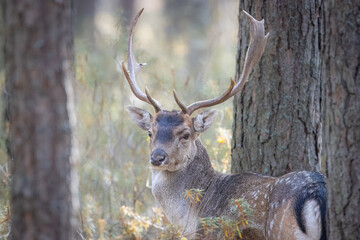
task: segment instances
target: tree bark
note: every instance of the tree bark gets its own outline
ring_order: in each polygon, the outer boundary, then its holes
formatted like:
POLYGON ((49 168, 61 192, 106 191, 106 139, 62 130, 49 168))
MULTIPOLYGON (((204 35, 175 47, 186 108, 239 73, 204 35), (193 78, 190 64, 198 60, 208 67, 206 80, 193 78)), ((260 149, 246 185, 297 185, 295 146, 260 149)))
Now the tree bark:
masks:
POLYGON ((71 91, 72 35, 71 30, 71 0, 45 1, 19 0, 5 0, 3 4, 5 15, 5 29, 6 37, 5 48, 6 76, 5 88, 8 95, 7 116, 10 124, 9 137, 9 152, 12 170, 11 205, 11 239, 74 239, 73 200, 73 173, 71 169, 72 135, 71 124, 73 123, 71 91))
POLYGON ((242 70, 249 39, 248 22, 241 11, 246 10, 258 20, 264 19, 267 30, 270 34, 263 58, 256 67, 244 89, 234 99, 234 114, 231 169, 233 173, 244 171, 254 171, 276 176, 282 175, 288 172, 298 170, 320 171, 321 130, 320 113, 320 73, 321 69, 319 35, 319 0, 288 1, 282 0, 272 1, 246 0, 240 2, 239 24, 240 22, 236 75, 237 80, 242 70))
POLYGON ((360 1, 352 0, 347 2, 323 1, 322 22, 323 39, 322 44, 322 55, 323 61, 322 65, 323 113, 323 158, 326 162, 327 184, 327 209, 328 235, 329 239, 359 239, 360 233, 360 219, 359 215, 360 203, 360 71, 360 11, 360 1))

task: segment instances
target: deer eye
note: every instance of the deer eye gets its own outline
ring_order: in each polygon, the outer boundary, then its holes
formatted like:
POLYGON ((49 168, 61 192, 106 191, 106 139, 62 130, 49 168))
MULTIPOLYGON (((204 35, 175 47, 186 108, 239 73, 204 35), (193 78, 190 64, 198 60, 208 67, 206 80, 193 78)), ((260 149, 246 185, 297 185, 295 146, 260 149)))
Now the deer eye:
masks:
POLYGON ((183 135, 182 139, 186 140, 189 139, 190 135, 189 133, 185 133, 187 134, 183 135))
POLYGON ((148 131, 148 135, 151 139, 152 135, 152 132, 150 131, 148 131))

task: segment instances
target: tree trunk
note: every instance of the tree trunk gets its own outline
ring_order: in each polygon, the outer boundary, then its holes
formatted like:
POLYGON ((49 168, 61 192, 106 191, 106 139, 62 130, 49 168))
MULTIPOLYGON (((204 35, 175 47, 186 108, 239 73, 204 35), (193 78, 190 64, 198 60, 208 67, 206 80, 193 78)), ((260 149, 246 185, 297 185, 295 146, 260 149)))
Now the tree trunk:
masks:
POLYGON ((9 137, 9 153, 12 167, 11 210, 11 239, 62 239, 66 240, 74 238, 73 197, 73 173, 71 169, 72 135, 71 126, 73 118, 71 114, 72 100, 71 89, 72 38, 71 27, 71 0, 45 1, 19 0, 5 0, 3 4, 5 15, 5 23, 6 41, 5 46, 6 80, 5 87, 8 94, 7 116, 10 124, 9 137))
POLYGON ((359 215, 360 203, 360 71, 360 3, 356 0, 349 1, 323 1, 322 22, 322 29, 324 36, 322 43, 322 56, 323 62, 322 66, 323 90, 323 123, 324 127, 323 148, 323 158, 326 162, 327 182, 327 209, 328 235, 329 239, 359 239, 360 233, 360 219, 359 215))
POLYGON ((321 131, 320 112, 320 74, 319 25, 319 0, 289 1, 280 0, 274 1, 246 0, 240 2, 240 9, 239 24, 240 22, 236 75, 236 80, 241 73, 249 40, 249 29, 247 19, 241 11, 246 10, 258 20, 265 19, 265 26, 270 33, 264 55, 241 93, 234 98, 234 113, 231 172, 250 171, 261 172, 269 175, 278 176, 294 170, 320 170, 321 131))

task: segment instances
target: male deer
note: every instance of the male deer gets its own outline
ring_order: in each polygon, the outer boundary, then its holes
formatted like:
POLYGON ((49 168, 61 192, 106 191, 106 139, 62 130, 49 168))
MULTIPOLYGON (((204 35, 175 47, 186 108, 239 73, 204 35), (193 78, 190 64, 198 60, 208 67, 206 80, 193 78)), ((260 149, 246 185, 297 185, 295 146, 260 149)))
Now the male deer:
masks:
MULTIPOLYGON (((173 90, 175 100, 182 111, 170 111, 162 110, 161 105, 149 93, 146 88, 144 93, 139 89, 134 76, 145 64, 138 64, 134 58, 133 41, 134 28, 143 10, 141 10, 133 22, 128 41, 127 66, 122 61, 122 69, 132 91, 137 98, 152 105, 156 112, 154 116, 144 110, 129 105, 127 109, 133 121, 142 129, 149 132, 151 152, 150 163, 152 170, 152 192, 170 222, 180 227, 183 235, 191 239, 196 238, 201 230, 200 218, 225 216, 236 221, 240 214, 235 213, 230 205, 231 199, 245 199, 254 211, 250 218, 251 222, 243 231, 243 239, 326 239, 325 222, 325 181, 322 174, 313 172, 293 172, 278 178, 254 173, 223 174, 214 170, 211 164, 206 150, 199 139, 199 135, 210 127, 216 117, 217 111, 213 110, 204 111, 192 119, 191 114, 198 109, 213 106, 225 101, 241 90, 255 66, 263 54, 268 36, 264 34, 264 22, 255 20, 252 16, 244 11, 251 24, 250 31, 250 41, 242 73, 236 84, 232 79, 227 90, 221 95, 213 99, 195 102, 186 107, 180 100, 173 90), (185 190, 194 188, 203 190, 203 196, 199 204, 191 204, 184 196, 185 190)), ((213 232, 203 237, 209 239, 218 238, 221 233, 213 232)))

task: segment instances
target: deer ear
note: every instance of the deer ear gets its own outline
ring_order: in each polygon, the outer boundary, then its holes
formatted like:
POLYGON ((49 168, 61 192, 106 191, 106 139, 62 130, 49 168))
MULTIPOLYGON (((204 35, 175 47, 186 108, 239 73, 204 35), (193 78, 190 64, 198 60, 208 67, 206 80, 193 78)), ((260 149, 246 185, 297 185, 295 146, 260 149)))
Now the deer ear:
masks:
POLYGON ((217 115, 218 111, 216 110, 209 110, 205 111, 196 116, 194 120, 194 127, 195 131, 201 133, 205 131, 211 126, 217 115))
POLYGON ((132 119, 141 129, 146 130, 150 130, 151 127, 152 115, 146 111, 142 109, 135 107, 131 106, 127 106, 127 108, 126 108, 130 115, 130 116, 132 119))

